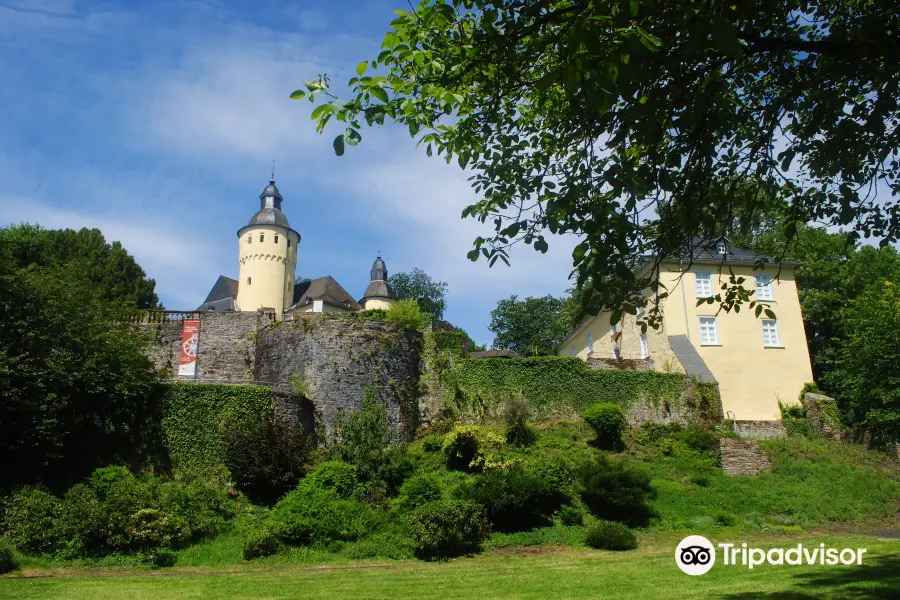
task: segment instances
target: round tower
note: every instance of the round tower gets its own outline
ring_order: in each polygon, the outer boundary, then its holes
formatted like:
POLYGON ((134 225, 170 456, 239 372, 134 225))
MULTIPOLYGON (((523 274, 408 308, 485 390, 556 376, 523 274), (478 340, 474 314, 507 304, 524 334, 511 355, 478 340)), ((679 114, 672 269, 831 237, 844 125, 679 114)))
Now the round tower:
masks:
POLYGON ((274 308, 278 319, 282 317, 283 310, 292 304, 298 246, 301 237, 289 224, 281 209, 283 199, 273 178, 260 195, 260 210, 253 216, 248 224, 237 232, 239 243, 239 282, 237 300, 237 311, 255 311, 260 308, 274 308))
POLYGON ((364 309, 389 309, 394 299, 393 292, 390 286, 387 282, 388 274, 385 263, 379 255, 373 264, 370 274, 371 279, 369 284, 360 303, 364 309))

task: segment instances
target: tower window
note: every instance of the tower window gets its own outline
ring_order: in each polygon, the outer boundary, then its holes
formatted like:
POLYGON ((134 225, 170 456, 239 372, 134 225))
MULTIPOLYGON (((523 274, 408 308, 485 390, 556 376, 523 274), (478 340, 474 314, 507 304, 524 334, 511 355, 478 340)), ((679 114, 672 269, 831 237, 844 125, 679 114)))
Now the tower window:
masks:
POLYGON ((259 237, 259 241, 262 242, 264 241, 264 235, 262 232, 259 237))
POLYGON ((250 285, 251 285, 252 281, 252 279, 253 278, 249 277, 247 279, 247 284, 250 285))
POLYGON ((248 244, 252 243, 252 234, 249 234, 247 238, 247 242, 248 244))
POLYGON ((277 244, 278 244, 279 239, 279 235, 276 233, 274 236, 274 243, 277 244))
POLYGON ((291 246, 291 240, 289 236, 287 239, 287 247, 290 248, 291 246))

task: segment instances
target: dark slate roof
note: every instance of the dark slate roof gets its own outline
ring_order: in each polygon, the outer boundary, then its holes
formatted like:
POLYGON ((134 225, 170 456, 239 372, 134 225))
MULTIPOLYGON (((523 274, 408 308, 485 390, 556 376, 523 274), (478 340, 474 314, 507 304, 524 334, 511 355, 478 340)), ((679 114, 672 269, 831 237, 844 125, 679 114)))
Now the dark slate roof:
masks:
POLYGON ((320 300, 334 307, 356 311, 360 310, 360 306, 333 277, 328 276, 311 280, 307 280, 295 285, 292 305, 288 310, 307 301, 320 300))
POLYGON ((363 300, 370 298, 385 298, 394 299, 393 291, 391 287, 387 282, 380 280, 372 280, 364 292, 363 300))
POLYGON ((203 311, 207 312, 212 311, 220 312, 227 311, 235 311, 235 298, 228 298, 207 302, 206 302, 198 307, 197 311, 203 311))
POLYGON ((695 377, 698 381, 702 382, 717 383, 715 378, 694 346, 688 338, 684 335, 673 335, 667 337, 673 351, 687 373, 695 377))
POLYGON ((275 180, 270 180, 267 186, 260 195, 260 199, 266 196, 273 196, 279 198, 283 198, 280 192, 275 184, 275 180))
MULTIPOLYGON (((681 258, 699 262, 755 262, 761 259, 767 262, 777 262, 772 257, 762 256, 750 251, 733 246, 727 237, 722 236, 717 238, 692 237, 682 252, 681 258), (720 251, 723 243, 726 250, 724 257, 720 251)), ((797 264, 793 261, 784 260, 783 264, 797 264)))
POLYGON ((209 309, 209 306, 213 306, 214 310, 234 310, 234 300, 237 298, 239 281, 220 275, 203 303, 197 310, 200 311, 209 309), (224 308, 228 304, 225 300, 230 300, 230 308, 224 308))
POLYGON ((289 222, 281 210, 273 207, 264 207, 252 217, 248 225, 278 225, 286 228, 290 228, 289 222))

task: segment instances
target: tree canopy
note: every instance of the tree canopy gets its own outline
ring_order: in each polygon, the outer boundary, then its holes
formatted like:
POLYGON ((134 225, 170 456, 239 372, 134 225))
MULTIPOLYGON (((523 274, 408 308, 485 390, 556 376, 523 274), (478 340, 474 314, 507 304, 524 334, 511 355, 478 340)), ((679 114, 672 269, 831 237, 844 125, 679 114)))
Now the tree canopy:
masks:
POLYGON ((510 349, 527 356, 546 355, 554 354, 558 345, 566 336, 571 327, 570 320, 571 316, 566 310, 566 300, 549 296, 535 298, 530 296, 521 301, 514 295, 498 302, 497 308, 491 312, 491 323, 488 329, 495 334, 493 347, 499 349, 510 349))
MULTIPOLYGON (((779 234, 785 241, 795 240, 798 225, 809 221, 849 227, 851 237, 874 236, 884 245, 896 241, 900 232, 898 65, 895 55, 900 13, 888 0, 778 0, 774 2, 537 0, 423 0, 411 11, 398 10, 377 56, 358 65, 345 100, 331 88, 327 75, 305 83, 291 98, 327 96, 311 113, 319 132, 335 120, 345 127, 332 142, 338 156, 362 140, 360 129, 393 120, 406 128, 430 156, 433 152, 472 171, 471 182, 480 199, 461 214, 494 224, 494 231, 476 239, 469 258, 508 262, 508 249, 520 241, 546 253, 549 234, 573 233, 581 237, 572 257, 585 311, 632 306, 642 288, 657 289, 655 268, 635 276, 637 257, 685 255, 694 235, 729 222, 736 210, 752 215, 759 210, 759 196, 735 194, 728 183, 750 174, 790 215, 779 234)), ((651 323, 660 315, 654 302, 646 314, 651 323)))
POLYGON ((43 245, 54 237, 33 227, 0 229, 0 416, 0 487, 35 482, 64 485, 80 478, 95 467, 135 458, 156 440, 153 428, 148 426, 159 407, 155 371, 143 351, 149 340, 127 325, 123 316, 134 307, 134 288, 128 286, 123 294, 127 302, 114 302, 106 298, 110 291, 97 282, 104 272, 101 265, 78 259, 64 261, 53 256, 53 250, 43 245))
POLYGON ((446 294, 448 290, 448 283, 435 280, 420 268, 414 268, 409 272, 402 272, 389 276, 388 282, 392 287, 395 300, 413 299, 417 302, 422 311, 429 313, 436 319, 442 319, 446 306, 446 294))

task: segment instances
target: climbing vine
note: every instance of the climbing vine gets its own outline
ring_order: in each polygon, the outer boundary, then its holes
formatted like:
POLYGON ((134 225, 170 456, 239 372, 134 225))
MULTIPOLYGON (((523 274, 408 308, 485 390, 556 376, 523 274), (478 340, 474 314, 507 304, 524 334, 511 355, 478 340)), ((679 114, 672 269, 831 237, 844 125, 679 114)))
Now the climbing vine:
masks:
POLYGON ((714 404, 715 385, 694 383, 683 375, 648 371, 593 370, 577 357, 532 357, 516 359, 496 358, 460 359, 454 367, 439 373, 445 403, 468 413, 495 414, 504 403, 516 396, 524 397, 539 417, 579 410, 598 402, 611 402, 627 408, 640 401, 655 407, 663 403, 672 410, 679 409, 683 394, 699 405, 714 404), (695 394, 684 394, 688 385, 693 385, 695 394))
POLYGON ((215 467, 224 461, 225 446, 222 434, 225 427, 247 416, 263 414, 272 409, 273 399, 270 390, 264 387, 244 385, 202 384, 175 383, 170 385, 166 395, 163 429, 164 438, 173 466, 177 469, 185 471, 200 471, 215 467))

